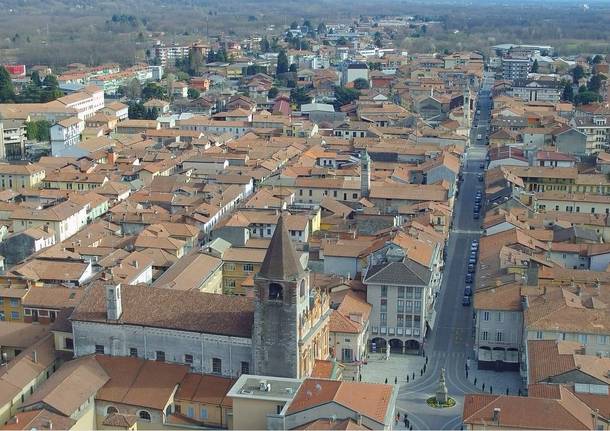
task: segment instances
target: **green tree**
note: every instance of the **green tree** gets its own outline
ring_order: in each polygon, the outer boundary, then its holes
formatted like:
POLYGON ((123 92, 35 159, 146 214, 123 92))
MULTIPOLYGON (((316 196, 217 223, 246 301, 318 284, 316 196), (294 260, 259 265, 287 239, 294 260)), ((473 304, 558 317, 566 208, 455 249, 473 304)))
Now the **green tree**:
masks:
POLYGON ((193 88, 189 88, 187 91, 188 98, 192 99, 196 99, 200 97, 200 93, 197 89, 193 88))
POLYGON ((325 22, 320 22, 317 28, 317 33, 320 34, 326 34, 327 29, 325 24, 323 23, 325 22))
POLYGON ((128 117, 131 119, 144 119, 145 115, 146 115, 146 109, 143 104, 142 102, 129 102, 128 105, 128 117))
POLYGON ((49 89, 55 89, 59 88, 59 84, 57 79, 55 75, 49 74, 44 78, 43 82, 43 86, 49 89))
POLYGON ((299 27, 297 22, 295 21, 293 21, 290 26, 290 29, 294 29, 293 30, 298 28, 299 27))
POLYGON ((598 54, 591 59, 591 64, 595 65, 596 64, 600 64, 603 60, 603 56, 602 56, 598 54))
POLYGON ((15 92, 13 84, 10 75, 4 66, 0 66, 0 103, 9 103, 15 101, 15 92))
POLYGON ((167 99, 167 93, 165 88, 160 85, 156 83, 151 83, 146 84, 142 89, 141 95, 143 100, 158 99, 164 100, 167 99))
POLYGON ((596 92, 588 91, 589 90, 581 92, 574 96, 574 102, 576 105, 580 105, 587 104, 595 102, 600 102, 602 101, 602 97, 598 94, 596 92))
POLYGON ((582 66, 578 65, 572 70, 572 72, 573 82, 576 83, 583 77, 584 77, 584 70, 582 66))
POLYGON ((51 125, 49 121, 45 120, 39 120, 37 121, 31 121, 26 123, 26 135, 28 140, 40 142, 50 142, 50 129, 51 125))
POLYGON ((587 85, 588 90, 594 92, 599 93, 600 89, 601 89, 602 83, 605 78, 604 76, 599 74, 592 75, 587 85))
POLYGON ((159 109, 155 107, 147 109, 146 108, 143 119, 150 120, 156 120, 159 116, 159 109))
POLYGON ((207 63, 212 63, 216 61, 216 57, 215 53, 213 49, 210 49, 207 54, 207 63))
POLYGON ((565 101, 570 101, 571 103, 574 99, 574 94, 573 90, 572 83, 568 82, 565 85, 563 90, 561 99, 565 101))
POLYGON ((276 75, 279 75, 288 72, 289 68, 288 59, 285 51, 283 49, 278 55, 276 71, 276 75))
POLYGON ((339 108, 344 105, 348 104, 356 100, 360 97, 360 91, 353 89, 337 86, 334 91, 335 99, 335 108, 339 108))
POLYGON ((267 97, 270 99, 275 99, 277 96, 279 92, 279 91, 276 87, 272 87, 268 92, 267 97))
POLYGON ((378 31, 373 34, 374 45, 379 48, 382 48, 383 44, 383 38, 382 34, 378 31))
POLYGON ((531 73, 538 73, 539 67, 539 65, 537 59, 535 59, 532 65, 531 69, 531 73))
POLYGON ((292 63, 289 68, 289 72, 296 73, 297 71, 297 65, 296 63, 292 63))
POLYGON ((366 79, 362 78, 357 78, 353 83, 354 88, 358 90, 368 89, 369 87, 369 83, 366 79))
POLYGON ((310 103, 312 99, 308 94, 306 88, 302 87, 298 87, 291 90, 290 94, 290 98, 291 102, 299 106, 299 107, 303 104, 310 103))
POLYGON ((369 62, 368 64, 369 70, 374 70, 381 71, 382 65, 380 62, 369 62))
POLYGON ((271 45, 269 41, 266 36, 264 36, 261 41, 260 44, 260 48, 261 52, 266 53, 270 52, 271 50, 271 45))
POLYGON ((42 81, 40 77, 40 75, 38 71, 33 71, 30 78, 31 83, 36 86, 39 87, 42 85, 42 81))
POLYGON ((339 46, 344 46, 348 44, 348 43, 347 39, 343 36, 342 36, 338 38, 336 44, 339 46))

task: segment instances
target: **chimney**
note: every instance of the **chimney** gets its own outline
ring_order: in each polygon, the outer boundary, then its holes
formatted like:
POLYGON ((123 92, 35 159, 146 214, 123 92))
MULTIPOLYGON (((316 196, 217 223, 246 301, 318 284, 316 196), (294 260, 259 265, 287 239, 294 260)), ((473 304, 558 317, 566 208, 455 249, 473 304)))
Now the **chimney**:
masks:
POLYGON ((362 425, 362 420, 363 418, 361 414, 358 414, 357 420, 357 424, 360 425, 362 425))
POLYGON ((50 420, 48 420, 47 425, 48 429, 51 430, 53 429, 53 422, 50 420))
POLYGON ((500 419, 500 417, 501 409, 497 407, 495 409, 494 407, 492 421, 498 425, 499 425, 500 419))
POLYGON ((133 265, 136 269, 139 268, 139 264, 137 260, 134 260, 133 265))
POLYGON ((116 285, 106 285, 106 297, 107 315, 107 319, 116 321, 120 318, 122 313, 121 290, 121 285, 120 284, 116 285))
POLYGON ((39 362, 37 360, 37 352, 35 349, 32 353, 32 361, 35 363, 39 362))

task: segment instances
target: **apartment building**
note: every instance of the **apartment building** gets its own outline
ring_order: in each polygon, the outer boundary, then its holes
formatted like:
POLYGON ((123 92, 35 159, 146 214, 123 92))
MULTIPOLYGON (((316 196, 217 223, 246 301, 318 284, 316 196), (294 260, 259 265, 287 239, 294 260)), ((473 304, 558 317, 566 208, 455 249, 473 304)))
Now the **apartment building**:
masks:
POLYGON ((26 126, 24 122, 19 120, 11 120, 3 119, 0 114, 0 160, 5 160, 9 161, 22 160, 25 156, 26 126))
POLYGON ((501 59, 502 69, 502 79, 510 81, 522 81, 527 79, 529 71, 531 66, 531 62, 529 58, 525 57, 518 57, 506 56, 501 59))

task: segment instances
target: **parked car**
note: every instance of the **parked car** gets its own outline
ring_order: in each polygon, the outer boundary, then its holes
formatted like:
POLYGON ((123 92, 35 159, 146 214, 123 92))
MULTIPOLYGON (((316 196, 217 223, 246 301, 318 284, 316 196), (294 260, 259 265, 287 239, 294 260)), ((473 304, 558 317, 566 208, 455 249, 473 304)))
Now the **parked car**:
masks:
POLYGON ((465 306, 470 306, 471 304, 471 297, 469 296, 464 296, 462 301, 462 305, 465 306))
POLYGON ((474 212, 473 217, 476 220, 480 219, 480 213, 478 212, 474 212))
POLYGON ((476 265, 474 264, 468 264, 468 273, 474 273, 476 269, 476 265))
POLYGON ((464 291, 464 296, 471 296, 472 294, 472 289, 470 285, 466 285, 464 291))
POLYGON ((473 275, 471 273, 467 273, 465 277, 465 282, 468 283, 472 283, 473 281, 473 275))
POLYGON ((483 182, 484 176, 483 178, 483 174, 479 173, 478 176, 478 180, 479 182, 483 182))

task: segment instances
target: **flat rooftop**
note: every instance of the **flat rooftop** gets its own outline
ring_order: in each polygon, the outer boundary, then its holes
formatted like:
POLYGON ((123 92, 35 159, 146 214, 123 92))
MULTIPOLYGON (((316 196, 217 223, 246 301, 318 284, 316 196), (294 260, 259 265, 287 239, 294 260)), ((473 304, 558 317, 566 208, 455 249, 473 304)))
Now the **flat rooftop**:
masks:
POLYGON ((294 396, 301 385, 302 381, 298 379, 275 377, 251 375, 241 375, 240 377, 230 390, 227 395, 233 398, 241 398, 260 399, 274 401, 282 401, 287 402, 293 399, 294 396))

